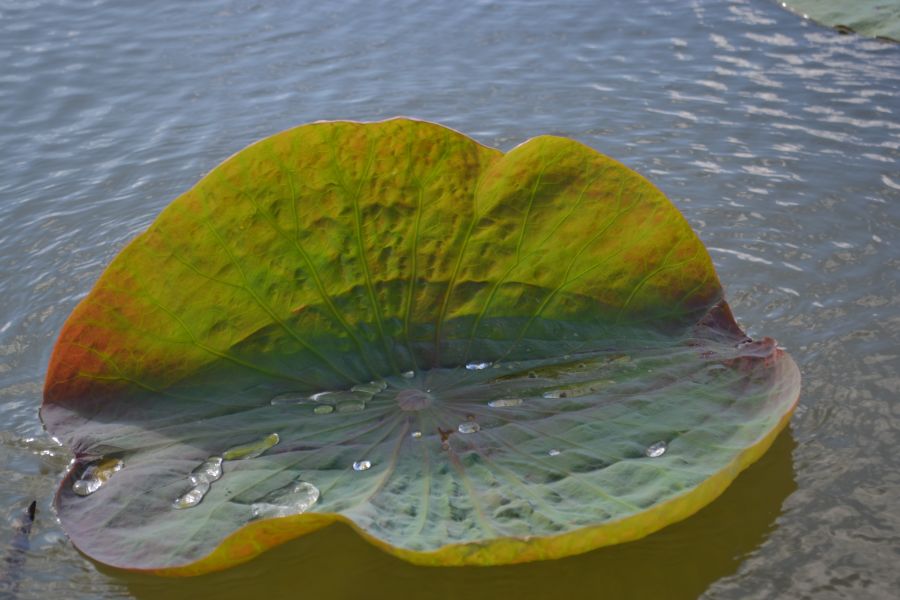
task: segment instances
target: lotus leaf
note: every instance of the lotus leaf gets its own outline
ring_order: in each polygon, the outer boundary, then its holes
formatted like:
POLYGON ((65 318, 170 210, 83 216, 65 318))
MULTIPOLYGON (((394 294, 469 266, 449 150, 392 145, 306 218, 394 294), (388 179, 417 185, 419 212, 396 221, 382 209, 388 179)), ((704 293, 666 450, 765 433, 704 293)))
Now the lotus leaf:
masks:
POLYGON ((649 181, 615 161, 569 139, 542 135, 502 154, 445 127, 404 118, 375 123, 325 122, 301 126, 257 142, 226 160, 175 201, 116 257, 65 323, 49 364, 41 415, 48 431, 74 450, 76 458, 55 497, 62 525, 78 549, 107 565, 171 575, 199 574, 243 562, 272 546, 339 520, 349 524, 372 543, 407 560, 425 565, 500 564, 561 557, 641 537, 688 516, 716 498, 745 467, 761 455, 788 421, 800 388, 795 362, 770 339, 749 341, 733 318, 707 252, 678 210, 649 181))
POLYGON ((842 33, 857 32, 864 35, 900 42, 900 5, 896 2, 886 2, 879 0, 788 0, 781 5, 787 9, 825 25, 834 27, 842 33))

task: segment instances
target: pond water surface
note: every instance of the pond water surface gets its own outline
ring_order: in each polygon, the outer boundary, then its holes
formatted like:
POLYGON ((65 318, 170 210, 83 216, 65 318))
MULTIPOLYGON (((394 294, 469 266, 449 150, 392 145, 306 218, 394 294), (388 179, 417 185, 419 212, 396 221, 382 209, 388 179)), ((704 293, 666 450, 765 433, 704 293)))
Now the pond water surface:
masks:
POLYGON ((352 2, 290 2, 142 3, 0 0, 0 473, 1 549, 12 537, 12 522, 32 499, 38 511, 25 561, 0 586, 18 598, 204 598, 291 597, 564 598, 892 598, 900 586, 900 291, 900 45, 838 34, 762 0, 612 0, 605 2, 352 2), (440 122, 504 150, 544 132, 576 138, 648 176, 677 204, 709 248, 735 313, 752 336, 775 336, 801 366, 805 385, 790 430, 718 500, 695 516, 643 540, 558 561, 499 568, 432 569, 413 567, 372 548, 345 527, 333 526, 225 573, 178 581, 121 573, 96 564, 74 550, 55 520, 49 503, 70 456, 44 435, 37 415, 44 373, 56 334, 67 316, 113 256, 173 199, 224 158, 257 139, 300 123, 335 118, 370 120, 404 114, 440 122))

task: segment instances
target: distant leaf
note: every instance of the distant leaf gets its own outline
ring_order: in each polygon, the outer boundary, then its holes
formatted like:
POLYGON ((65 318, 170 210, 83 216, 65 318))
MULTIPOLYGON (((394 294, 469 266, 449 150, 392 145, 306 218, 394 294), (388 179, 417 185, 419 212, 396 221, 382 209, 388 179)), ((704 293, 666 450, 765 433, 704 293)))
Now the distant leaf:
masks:
POLYGON ((572 140, 538 136, 504 155, 438 125, 396 118, 378 123, 329 122, 302 126, 260 141, 228 159, 168 207, 150 228, 121 252, 65 324, 49 365, 42 416, 48 430, 73 448, 78 456, 55 500, 63 526, 80 550, 111 566, 170 574, 196 574, 240 563, 282 542, 340 519, 389 552, 421 564, 498 564, 559 557, 643 536, 691 514, 718 496, 742 469, 762 454, 789 418, 800 388, 797 367, 770 339, 749 342, 731 317, 708 254, 681 215, 655 187, 630 169, 572 140))
POLYGON ((893 2, 885 2, 881 0, 787 0, 782 6, 806 18, 810 18, 825 25, 835 27, 841 33, 856 32, 863 35, 900 42, 900 4, 893 2))

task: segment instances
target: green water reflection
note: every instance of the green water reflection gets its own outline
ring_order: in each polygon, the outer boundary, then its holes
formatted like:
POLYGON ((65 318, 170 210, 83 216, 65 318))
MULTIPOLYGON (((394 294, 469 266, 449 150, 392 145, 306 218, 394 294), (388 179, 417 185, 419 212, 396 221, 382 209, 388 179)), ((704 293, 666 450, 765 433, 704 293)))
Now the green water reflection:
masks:
POLYGON ((300 598, 337 599, 415 597, 432 599, 562 598, 665 599, 696 598, 713 582, 736 571, 744 557, 756 550, 766 539, 780 513, 783 502, 796 489, 792 460, 795 443, 789 430, 784 431, 763 458, 741 475, 723 496, 691 518, 637 542, 602 549, 566 559, 502 567, 476 568, 434 568, 413 566, 380 551, 363 541, 347 526, 335 525, 277 548, 251 562, 228 571, 190 579, 166 579, 121 572, 97 564, 98 570, 128 587, 133 596, 145 600, 162 599, 300 598))

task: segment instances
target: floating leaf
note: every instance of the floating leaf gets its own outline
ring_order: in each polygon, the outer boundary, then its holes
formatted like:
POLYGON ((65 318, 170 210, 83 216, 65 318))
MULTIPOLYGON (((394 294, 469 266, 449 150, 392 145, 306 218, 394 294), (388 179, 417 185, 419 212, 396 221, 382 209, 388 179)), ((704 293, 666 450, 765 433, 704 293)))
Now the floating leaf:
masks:
POLYGON ((62 525, 80 550, 109 565, 168 574, 196 574, 240 563, 275 545, 338 520, 349 523, 374 544, 412 562, 437 565, 498 564, 559 557, 644 536, 691 514, 717 497, 742 469, 761 455, 788 420, 799 392, 799 370, 771 339, 750 342, 735 324, 708 255, 681 215, 654 186, 626 167, 572 140, 539 136, 504 154, 436 124, 397 119, 369 124, 338 122, 307 125, 267 138, 232 156, 174 202, 114 260, 65 324, 48 368, 42 416, 48 430, 74 449, 78 458, 55 498, 62 525), (72 485, 92 465, 122 464, 89 497, 77 494, 72 485))
POLYGON ((781 6, 806 18, 810 18, 825 25, 834 27, 841 33, 857 32, 863 35, 900 42, 900 6, 895 2, 885 2, 878 0, 786 0, 781 6))

